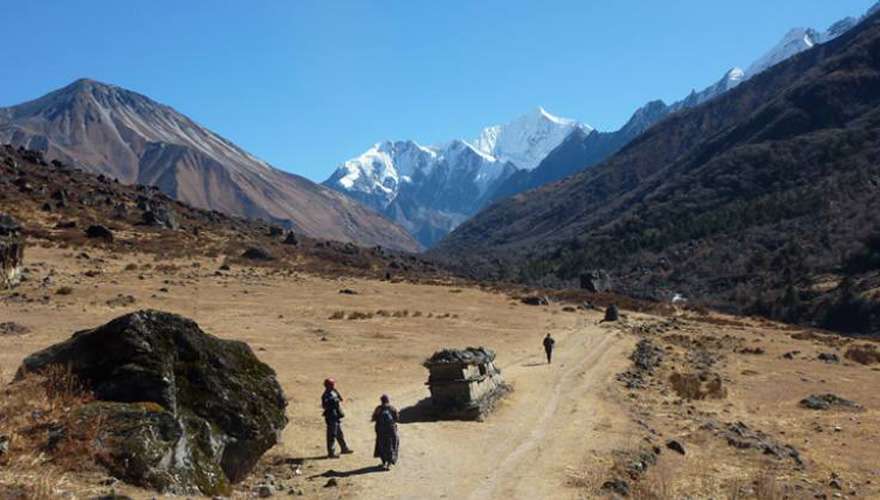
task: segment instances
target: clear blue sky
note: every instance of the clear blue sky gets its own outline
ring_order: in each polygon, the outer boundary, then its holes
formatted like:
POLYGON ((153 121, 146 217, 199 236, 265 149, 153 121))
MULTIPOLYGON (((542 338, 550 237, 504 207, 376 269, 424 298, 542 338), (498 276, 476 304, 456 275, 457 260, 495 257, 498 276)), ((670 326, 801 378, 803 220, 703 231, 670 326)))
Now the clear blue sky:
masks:
POLYGON ((342 0, 242 1, 40 1, 0 0, 3 36, 0 107, 32 99, 83 76, 127 87, 170 105, 274 165, 319 181, 327 177, 335 165, 383 139, 412 139, 428 144, 458 137, 471 138, 485 125, 506 121, 540 104, 558 115, 579 119, 602 130, 617 129, 641 103, 658 98, 671 102, 720 78, 733 65, 745 66, 778 41, 789 28, 806 25, 822 29, 843 16, 862 14, 876 0, 743 0, 723 2, 701 0, 443 1, 346 1, 342 0))

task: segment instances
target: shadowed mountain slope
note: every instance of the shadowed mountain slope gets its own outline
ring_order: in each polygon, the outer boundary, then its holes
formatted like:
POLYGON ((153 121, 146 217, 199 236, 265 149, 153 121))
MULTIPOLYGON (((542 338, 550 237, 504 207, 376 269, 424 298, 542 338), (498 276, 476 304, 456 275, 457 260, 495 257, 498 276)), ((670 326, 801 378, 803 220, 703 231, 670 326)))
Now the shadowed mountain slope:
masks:
POLYGON ((862 242, 880 228, 880 26, 880 15, 875 14, 841 37, 792 57, 703 105, 671 115, 602 164, 560 181, 497 203, 454 231, 431 254, 478 275, 560 285, 572 285, 580 273, 593 268, 611 269, 620 288, 636 295, 661 297, 679 293, 707 303, 801 320, 807 318, 823 325, 866 332, 879 330, 877 269, 863 267, 853 276, 853 260, 875 251, 862 242), (836 324, 834 310, 844 299, 865 308, 868 320, 858 327, 836 324))

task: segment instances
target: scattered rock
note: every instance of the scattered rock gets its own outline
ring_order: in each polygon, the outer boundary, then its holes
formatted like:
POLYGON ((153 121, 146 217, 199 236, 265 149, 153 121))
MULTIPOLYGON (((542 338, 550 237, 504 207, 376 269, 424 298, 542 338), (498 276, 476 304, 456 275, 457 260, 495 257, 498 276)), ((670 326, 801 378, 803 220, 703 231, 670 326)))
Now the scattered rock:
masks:
POLYGON ((823 361, 827 363, 839 363, 839 358, 836 354, 832 353, 820 353, 816 359, 823 361))
POLYGON ((284 240, 283 239, 283 244, 288 245, 294 246, 298 245, 299 242, 295 234, 291 231, 292 232, 288 232, 284 240))
POLYGON ((75 418, 88 422, 102 421, 98 436, 102 447, 102 463, 111 474, 133 484, 171 492, 212 494, 228 494, 232 483, 242 480, 253 468, 262 454, 275 444, 287 421, 285 414, 286 400, 271 368, 258 360, 246 343, 218 339, 203 332, 195 322, 174 314, 148 310, 125 315, 95 329, 77 332, 71 339, 28 356, 16 376, 16 381, 29 372, 41 371, 52 365, 64 365, 93 390, 96 400, 78 410, 75 418))
POLYGON ((618 375, 617 379, 625 384, 628 389, 637 389, 647 387, 647 379, 654 374, 655 369, 659 366, 663 359, 664 353, 662 349, 658 347, 649 339, 642 339, 637 343, 636 348, 630 356, 633 366, 626 371, 618 375))
POLYGON ((339 290, 339 294, 352 295, 356 295, 359 293, 354 290, 346 288, 347 289, 343 289, 339 290))
POLYGON ((606 292, 612 289, 611 280, 609 274, 605 271, 600 269, 586 272, 580 275, 580 288, 595 293, 606 292))
POLYGON ((827 393, 829 394, 815 395, 811 395, 808 397, 801 400, 799 404, 805 408, 815 410, 828 410, 834 408, 862 409, 862 407, 858 404, 852 401, 840 397, 834 394, 827 393))
POLYGON ((0 289, 11 288, 19 283, 22 279, 24 260, 24 252, 25 242, 21 232, 21 227, 11 216, 4 214, 0 214, 0 289))
POLYGON ((242 255, 243 258, 251 260, 264 261, 271 261, 276 259, 269 252, 262 248, 258 247, 249 247, 242 255))
POLYGON ((759 355, 761 355, 765 354, 765 350, 761 347, 755 347, 753 348, 747 347, 740 350, 739 351, 740 354, 759 355))
POLYGON ((550 304, 548 297, 533 296, 522 297, 521 301, 523 304, 535 306, 545 306, 550 304))
POLYGON ((144 224, 152 227, 156 227, 165 229, 176 230, 180 227, 175 214, 166 204, 155 204, 143 213, 142 220, 144 224))
POLYGON ((128 217, 128 210, 127 206, 123 203, 117 203, 113 208, 110 213, 110 217, 118 221, 125 221, 128 217))
POLYGON ((619 309, 616 304, 612 304, 605 310, 605 315, 602 321, 605 322, 611 322, 618 321, 620 316, 619 309))
POLYGON ((272 486, 268 484, 263 484, 256 487, 255 491, 256 495, 261 498, 267 498, 273 496, 274 490, 272 486))
POLYGON ((88 238, 95 239, 103 239, 107 241, 113 241, 114 237, 112 231, 105 226, 98 224, 89 226, 86 230, 85 233, 88 238))
POLYGON ((20 324, 13 321, 9 321, 5 322, 0 322, 0 336, 7 336, 22 335, 26 334, 30 332, 30 328, 20 324))
POLYGON ((613 479, 603 483, 601 487, 602 490, 614 493, 623 497, 629 497, 630 492, 630 488, 628 483, 624 480, 620 479, 613 479))
POLYGON ((666 444, 667 448, 678 453, 682 455, 686 454, 684 446, 680 442, 676 440, 669 440, 666 444))
POLYGON ((714 422, 710 421, 703 425, 704 429, 717 431, 727 441, 728 445, 740 449, 756 449, 762 451, 765 455, 769 455, 778 458, 791 458, 798 466, 803 465, 803 462, 798 451, 792 446, 778 443, 762 432, 750 429, 744 422, 737 422, 726 425, 725 429, 720 429, 714 422))
POLYGON ((324 488, 338 487, 338 482, 336 478, 331 478, 325 483, 324 488))
POLYGON ((8 453, 9 447, 10 438, 8 436, 4 435, 0 435, 0 457, 1 457, 7 453, 8 453))

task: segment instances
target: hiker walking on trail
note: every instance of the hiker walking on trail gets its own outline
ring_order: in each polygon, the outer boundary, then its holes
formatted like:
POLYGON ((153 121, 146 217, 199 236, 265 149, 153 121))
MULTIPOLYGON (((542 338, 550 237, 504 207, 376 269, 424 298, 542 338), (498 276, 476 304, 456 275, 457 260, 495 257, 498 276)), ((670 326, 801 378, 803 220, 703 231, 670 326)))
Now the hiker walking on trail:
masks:
POLYGON ((552 338, 550 333, 548 333, 543 340, 543 345, 546 355, 548 364, 552 364, 552 352, 556 341, 552 338))
POLYGON ((382 395, 380 399, 381 404, 375 408, 371 419, 375 424, 376 439, 374 453, 374 457, 379 458, 382 462, 381 467, 385 470, 389 470, 392 465, 397 464, 399 448, 399 437, 397 423, 399 420, 399 415, 398 411, 394 406, 390 405, 390 398, 386 395, 382 395))
POLYGON ((327 450, 329 458, 337 458, 335 451, 335 442, 338 441, 340 445, 342 454, 349 454, 353 452, 348 446, 345 440, 342 428, 341 422, 344 416, 341 406, 343 399, 339 392, 336 389, 336 381, 332 378, 327 378, 324 382, 325 391, 322 396, 323 415, 326 423, 326 430, 327 450))

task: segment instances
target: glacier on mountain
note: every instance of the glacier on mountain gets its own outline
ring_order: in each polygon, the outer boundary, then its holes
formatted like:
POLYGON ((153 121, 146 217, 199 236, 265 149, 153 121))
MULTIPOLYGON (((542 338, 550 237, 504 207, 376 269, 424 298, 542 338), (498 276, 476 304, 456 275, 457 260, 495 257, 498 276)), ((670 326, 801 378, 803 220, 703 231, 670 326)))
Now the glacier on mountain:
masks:
POLYGON ((529 113, 521 116, 507 124, 487 127, 473 143, 477 149, 500 160, 509 161, 521 169, 532 170, 577 127, 588 133, 594 130, 590 126, 573 120, 554 116, 540 106, 529 113))
POLYGON ((505 124, 488 127, 473 142, 457 139, 439 145, 423 146, 411 140, 379 142, 364 153, 341 164, 323 184, 355 198, 411 230, 427 246, 466 219, 490 201, 493 189, 515 172, 534 168, 555 148, 576 129, 589 133, 593 128, 574 120, 558 117, 539 107, 505 124))

